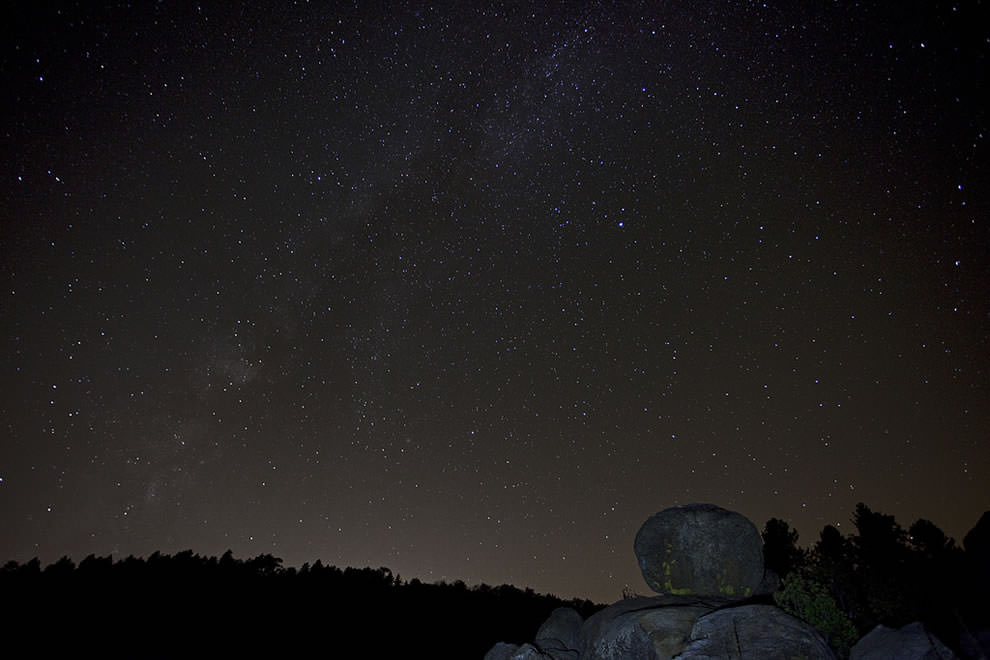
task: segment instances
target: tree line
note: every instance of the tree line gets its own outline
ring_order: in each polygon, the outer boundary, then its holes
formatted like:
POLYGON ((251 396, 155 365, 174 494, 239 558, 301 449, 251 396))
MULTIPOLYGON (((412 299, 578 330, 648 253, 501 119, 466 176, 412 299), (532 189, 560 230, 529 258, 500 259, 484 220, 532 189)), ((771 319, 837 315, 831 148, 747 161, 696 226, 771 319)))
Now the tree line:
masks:
POLYGON ((990 610, 986 596, 990 588, 990 512, 985 513, 975 527, 965 537, 962 548, 932 522, 921 518, 905 529, 891 516, 873 510, 860 502, 852 519, 854 530, 845 536, 833 525, 826 525, 810 548, 798 547, 799 534, 784 521, 774 518, 767 522, 763 531, 765 565, 781 578, 781 585, 773 597, 778 605, 822 630, 840 655, 845 655, 854 642, 880 624, 896 628, 918 620, 963 658, 990 651, 980 648, 980 636, 990 633, 990 610))
MULTIPOLYGON (((0 569, 0 595, 4 603, 3 627, 6 649, 28 648, 34 656, 47 657, 83 651, 110 658, 227 657, 384 657, 412 651, 442 658, 480 658, 498 641, 522 643, 533 639, 539 626, 557 606, 571 606, 586 618, 604 606, 583 599, 566 600, 509 585, 468 587, 463 581, 424 583, 417 579, 406 581, 386 568, 340 568, 317 561, 295 569, 269 553, 238 560, 229 550, 220 557, 205 557, 188 550, 171 555, 157 552, 146 558, 89 555, 77 564, 67 556, 43 568, 38 558, 22 563, 9 561, 0 569)), ((834 526, 825 526, 813 546, 800 548, 798 532, 781 519, 769 519, 763 530, 765 565, 780 577, 780 588, 768 599, 822 631, 840 655, 878 623, 896 627, 918 620, 963 657, 980 657, 979 638, 990 633, 990 512, 986 513, 959 546, 930 521, 918 520, 905 530, 891 517, 859 503, 852 519, 854 530, 845 536, 834 526)))
POLYGON ((0 569, 0 594, 13 611, 7 616, 5 643, 23 646, 42 658, 84 650, 106 657, 150 658, 187 657, 387 657, 413 649, 430 651, 433 658, 481 658, 496 641, 532 639, 540 625, 556 607, 571 606, 587 617, 602 607, 587 600, 567 600, 508 585, 468 587, 463 581, 428 583, 415 579, 404 581, 387 568, 340 568, 316 563, 284 568, 281 559, 267 553, 241 561, 227 551, 221 558, 200 556, 188 550, 171 555, 157 552, 145 559, 130 556, 120 560, 91 555, 76 564, 67 556, 43 568, 37 558, 22 564, 12 560, 0 569))

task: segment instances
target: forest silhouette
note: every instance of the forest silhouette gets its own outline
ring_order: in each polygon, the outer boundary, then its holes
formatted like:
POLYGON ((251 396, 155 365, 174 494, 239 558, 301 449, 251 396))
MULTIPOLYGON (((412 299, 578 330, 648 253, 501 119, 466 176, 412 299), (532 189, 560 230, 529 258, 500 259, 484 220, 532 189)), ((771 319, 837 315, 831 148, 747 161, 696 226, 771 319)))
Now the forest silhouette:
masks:
MULTIPOLYGON (((387 568, 342 568, 316 563, 284 568, 281 558, 268 554, 237 560, 229 550, 219 558, 185 552, 118 559, 90 555, 77 564, 67 556, 43 568, 38 558, 22 563, 10 560, 0 570, 0 592, 5 602, 6 647, 43 657, 84 652, 102 657, 154 658, 181 657, 384 657, 412 651, 443 658, 481 658, 496 641, 531 641, 540 625, 557 606, 572 606, 585 618, 605 606, 586 600, 567 600, 508 585, 470 587, 461 581, 431 583, 402 579, 387 568)), ((781 590, 767 598, 815 625, 840 649, 881 622, 892 627, 919 620, 964 658, 979 631, 990 630, 990 614, 985 597, 990 584, 990 511, 958 546, 930 521, 920 520, 903 530, 893 518, 859 504, 853 519, 855 531, 843 537, 835 527, 826 526, 812 548, 799 547, 797 532, 780 519, 770 519, 763 530, 765 565, 781 577, 781 590)))
POLYGON ((784 520, 769 519, 763 532, 765 566, 781 577, 781 586, 773 597, 775 604, 818 627, 842 658, 854 642, 880 624, 895 629, 918 620, 961 657, 986 657, 990 649, 990 609, 986 595, 990 589, 990 511, 985 513, 959 546, 932 522, 921 518, 905 530, 892 516, 877 512, 859 502, 852 519, 855 530, 845 537, 833 525, 825 525, 812 548, 800 548, 797 534, 784 520))
POLYGON ((316 563, 284 568, 281 559, 268 553, 240 561, 229 550, 221 557, 203 557, 188 550, 171 555, 157 552, 145 559, 130 556, 120 560, 90 555, 76 565, 67 556, 42 569, 37 558, 22 564, 10 560, 0 571, 0 593, 12 611, 5 622, 7 649, 13 643, 38 658, 85 651, 100 657, 154 658, 197 657, 385 657, 412 649, 433 650, 431 657, 481 657, 497 639, 531 637, 554 608, 567 605, 588 616, 600 607, 587 600, 566 600, 507 585, 469 587, 461 581, 427 584, 415 579, 404 581, 386 568, 339 568, 316 563))

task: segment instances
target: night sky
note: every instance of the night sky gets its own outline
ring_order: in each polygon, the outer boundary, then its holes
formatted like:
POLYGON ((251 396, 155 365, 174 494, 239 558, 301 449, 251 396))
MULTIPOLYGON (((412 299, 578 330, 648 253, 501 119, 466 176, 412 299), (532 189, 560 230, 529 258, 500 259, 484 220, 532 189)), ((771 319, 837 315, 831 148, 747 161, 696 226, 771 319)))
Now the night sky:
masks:
POLYGON ((197 3, 165 1, 114 4, 7 2, 0 20, 0 252, 2 351, 0 366, 0 560, 178 552, 280 556, 287 565, 387 566, 406 579, 501 583, 610 602, 626 587, 646 593, 631 546, 640 523, 664 507, 703 500, 742 512, 761 528, 769 517, 785 518, 811 544, 825 523, 849 532, 856 502, 895 516, 903 526, 927 517, 959 541, 990 504, 990 250, 987 92, 990 12, 983 2, 303 3, 197 3))

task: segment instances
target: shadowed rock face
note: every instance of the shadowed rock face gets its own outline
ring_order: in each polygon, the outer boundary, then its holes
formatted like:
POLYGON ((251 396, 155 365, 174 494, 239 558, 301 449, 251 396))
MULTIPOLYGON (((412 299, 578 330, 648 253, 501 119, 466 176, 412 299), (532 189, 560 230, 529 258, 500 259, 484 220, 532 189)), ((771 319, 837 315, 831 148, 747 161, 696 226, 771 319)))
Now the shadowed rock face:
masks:
POLYGON ((894 629, 879 625, 864 637, 851 649, 850 660, 885 660, 891 658, 902 660, 954 660, 958 657, 937 638, 926 630, 920 622, 915 622, 898 629, 894 629))
MULTIPOLYGON (((734 659, 804 658, 808 660, 835 660, 835 656, 823 636, 809 625, 771 605, 743 604, 718 598, 694 598, 686 596, 661 596, 652 598, 643 597, 621 601, 597 613, 588 619, 581 631, 580 660, 666 660, 695 658, 709 660, 734 659)), ((555 660, 565 657, 547 653, 555 660)))
POLYGON ((564 607, 555 609, 550 617, 542 624, 536 635, 535 645, 556 660, 562 660, 577 657, 581 630, 585 620, 574 608, 564 607))
POLYGON ((545 660, 546 656, 541 650, 530 644, 516 645, 503 642, 499 642, 486 654, 484 660, 545 660))
POLYGON ((713 612, 699 618, 692 629, 689 639, 683 650, 677 657, 682 660, 724 658, 750 658, 757 659, 780 658, 804 658, 808 660, 835 660, 835 655, 822 635, 806 623, 771 605, 743 605, 713 612))
POLYGON ((620 601, 595 614, 586 621, 581 633, 581 660, 612 660, 619 658, 634 660, 664 660, 675 657, 684 649, 692 629, 698 618, 720 604, 704 602, 690 597, 639 597, 620 601))
POLYGON ((715 595, 728 598, 745 598, 757 592, 764 577, 762 541, 754 524, 740 514, 709 504, 693 504, 664 510, 648 518, 635 537, 634 549, 644 578, 651 589, 660 594, 687 595, 715 595))

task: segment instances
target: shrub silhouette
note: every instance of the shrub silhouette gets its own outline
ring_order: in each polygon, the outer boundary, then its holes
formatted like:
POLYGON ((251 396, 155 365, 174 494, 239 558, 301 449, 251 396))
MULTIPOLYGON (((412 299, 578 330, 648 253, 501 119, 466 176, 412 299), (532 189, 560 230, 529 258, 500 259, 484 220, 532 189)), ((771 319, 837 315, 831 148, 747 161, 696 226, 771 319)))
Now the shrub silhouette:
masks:
POLYGON ((832 596, 826 576, 818 573, 812 568, 802 568, 791 572, 782 580, 781 587, 773 596, 775 603, 785 611, 805 621, 821 632, 840 658, 848 657, 850 649, 860 635, 852 621, 832 596))

